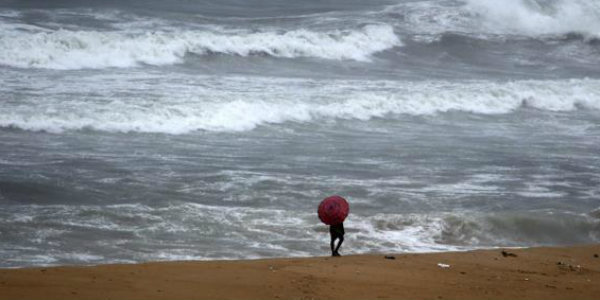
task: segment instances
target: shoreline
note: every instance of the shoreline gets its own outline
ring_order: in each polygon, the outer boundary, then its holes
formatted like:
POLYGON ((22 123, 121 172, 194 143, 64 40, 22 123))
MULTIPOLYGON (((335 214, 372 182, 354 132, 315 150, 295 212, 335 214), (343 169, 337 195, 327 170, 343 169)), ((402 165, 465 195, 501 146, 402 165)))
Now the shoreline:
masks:
POLYGON ((175 261, 77 266, 35 267, 0 269, 0 299, 510 299, 599 299, 600 292, 600 244, 560 247, 504 248, 451 252, 351 255, 340 257, 274 258, 245 260, 175 261))
MULTIPOLYGON (((212 263, 225 262, 248 262, 257 261, 280 260, 310 259, 325 258, 332 258, 329 256, 293 256, 246 258, 234 258, 230 259, 224 258, 209 259, 157 260, 142 261, 120 262, 83 263, 65 264, 47 264, 20 266, 0 267, 0 271, 7 270, 38 269, 90 267, 111 266, 120 266, 150 264, 171 263, 197 263, 208 262, 212 263)), ((553 248, 589 246, 593 246, 596 244, 579 244, 581 245, 563 246, 536 246, 532 247, 520 246, 494 247, 469 249, 436 250, 428 251, 402 252, 375 252, 347 254, 341 253, 343 257, 379 256, 394 255, 392 256, 430 254, 453 253, 460 253, 478 251, 509 250, 539 248, 553 248)), ((329 252, 324 250, 324 253, 329 252)))

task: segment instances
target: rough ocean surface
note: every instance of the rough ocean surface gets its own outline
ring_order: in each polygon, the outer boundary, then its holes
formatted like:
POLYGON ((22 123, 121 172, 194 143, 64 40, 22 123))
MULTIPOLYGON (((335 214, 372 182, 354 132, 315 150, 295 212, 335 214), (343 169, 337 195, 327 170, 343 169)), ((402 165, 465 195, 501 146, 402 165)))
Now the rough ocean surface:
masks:
POLYGON ((351 206, 342 253, 441 251, 504 246, 562 245, 600 242, 600 2, 593 0, 563 0, 325 1, 225 0, 31 1, 0 0, 0 267, 203 259, 220 259, 328 255, 328 231, 315 215, 319 201, 332 193, 346 196, 351 206))

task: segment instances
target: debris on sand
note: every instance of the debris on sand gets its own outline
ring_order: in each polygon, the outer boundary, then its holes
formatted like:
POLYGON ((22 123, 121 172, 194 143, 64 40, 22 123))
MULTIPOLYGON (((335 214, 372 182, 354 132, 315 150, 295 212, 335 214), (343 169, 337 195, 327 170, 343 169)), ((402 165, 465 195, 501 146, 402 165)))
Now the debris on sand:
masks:
POLYGON ((395 256, 384 256, 385 259, 395 260, 395 256))
POLYGON ((562 270, 572 271, 581 272, 582 270, 582 269, 581 265, 572 265, 564 262, 558 261, 560 262, 557 262, 558 267, 562 270))
POLYGON ((503 257, 517 257, 517 255, 513 253, 505 251, 506 250, 502 250, 501 253, 503 257))

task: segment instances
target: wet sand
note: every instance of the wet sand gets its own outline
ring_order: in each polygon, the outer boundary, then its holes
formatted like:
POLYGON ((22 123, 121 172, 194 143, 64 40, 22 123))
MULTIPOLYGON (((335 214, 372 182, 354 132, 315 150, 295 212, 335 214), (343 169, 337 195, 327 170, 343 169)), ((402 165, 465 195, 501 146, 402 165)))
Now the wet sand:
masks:
POLYGON ((123 265, 107 265, 80 267, 55 267, 0 270, 0 299, 600 299, 600 245, 517 249, 501 249, 425 254, 402 254, 355 255, 336 258, 326 257, 223 261, 163 262, 123 265), (387 260, 386 255, 395 257, 387 260))

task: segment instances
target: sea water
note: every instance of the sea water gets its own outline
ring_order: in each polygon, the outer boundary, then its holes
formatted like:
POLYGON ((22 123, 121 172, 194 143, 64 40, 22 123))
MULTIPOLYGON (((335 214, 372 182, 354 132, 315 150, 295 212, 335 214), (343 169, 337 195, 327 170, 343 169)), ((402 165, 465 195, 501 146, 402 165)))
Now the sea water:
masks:
POLYGON ((600 242, 600 4, 594 0, 563 0, 325 1, 225 0, 31 1, 1 0, 0 5, 0 267, 205 259, 233 259, 328 255, 328 229, 317 217, 316 210, 321 199, 335 193, 347 198, 351 207, 342 254, 439 251, 510 246, 564 245, 600 242))

